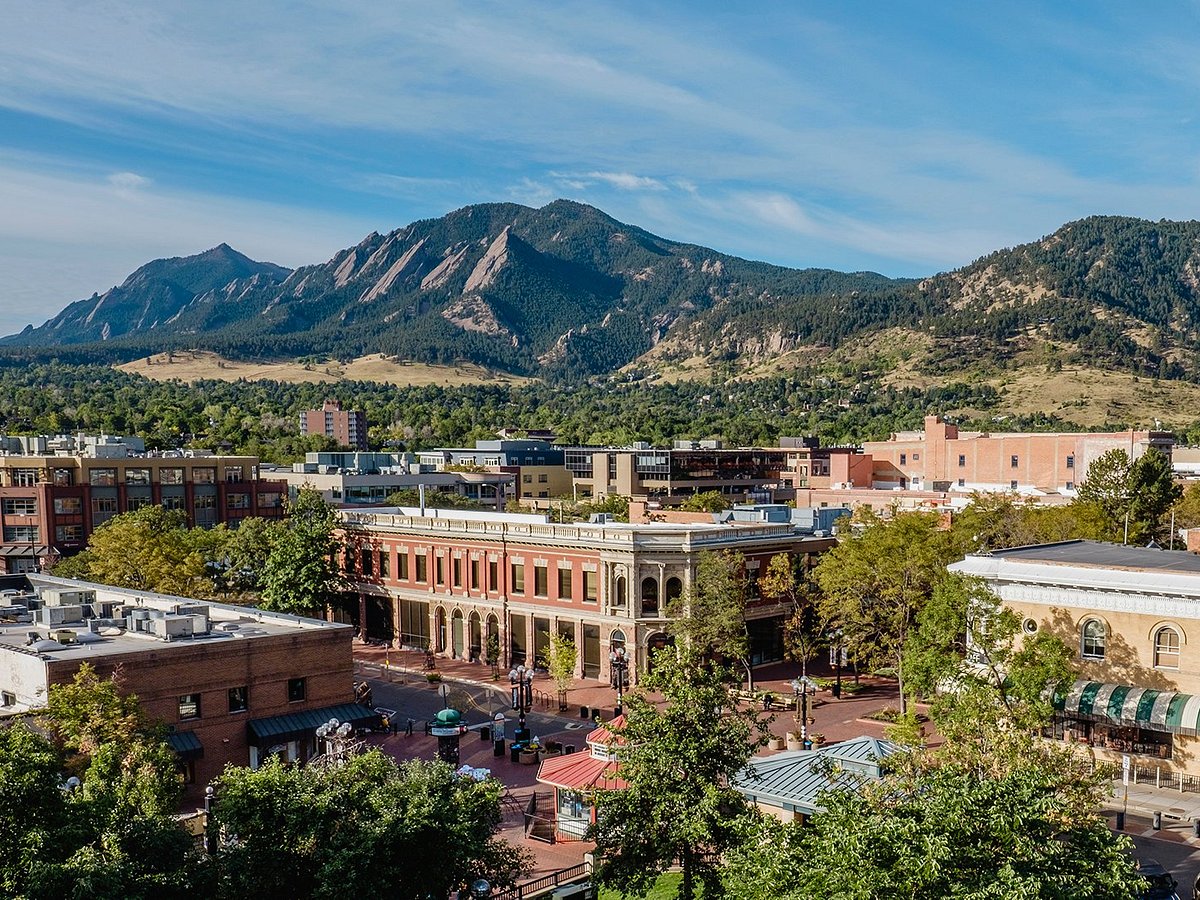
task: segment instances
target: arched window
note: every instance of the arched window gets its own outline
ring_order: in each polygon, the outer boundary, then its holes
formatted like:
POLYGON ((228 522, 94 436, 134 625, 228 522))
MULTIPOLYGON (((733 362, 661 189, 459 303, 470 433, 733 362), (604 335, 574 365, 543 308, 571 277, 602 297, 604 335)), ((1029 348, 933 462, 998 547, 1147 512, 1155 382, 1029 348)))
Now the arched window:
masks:
POLYGON ((612 603, 613 607, 625 607, 627 601, 626 592, 626 579, 622 576, 618 576, 615 581, 615 586, 614 595, 612 603))
POLYGON ((1082 656, 1087 659, 1101 660, 1105 658, 1107 629, 1102 621, 1093 618, 1084 622, 1082 629, 1082 656))
POLYGON ((624 647, 626 643, 626 638, 624 632, 620 629, 616 629, 611 632, 610 639, 610 647, 614 650, 620 647, 624 647))
POLYGON ((1154 667, 1159 668, 1177 669, 1179 665, 1180 649, 1180 635, 1173 627, 1166 626, 1161 628, 1155 633, 1154 644, 1154 667))
POLYGON ((652 577, 645 577, 641 583, 641 603, 643 615, 657 615, 659 606, 658 581, 652 577))
POLYGON ((665 597, 668 605, 673 601, 678 599, 682 596, 683 590, 682 581, 677 577, 671 577, 666 581, 665 592, 665 597))

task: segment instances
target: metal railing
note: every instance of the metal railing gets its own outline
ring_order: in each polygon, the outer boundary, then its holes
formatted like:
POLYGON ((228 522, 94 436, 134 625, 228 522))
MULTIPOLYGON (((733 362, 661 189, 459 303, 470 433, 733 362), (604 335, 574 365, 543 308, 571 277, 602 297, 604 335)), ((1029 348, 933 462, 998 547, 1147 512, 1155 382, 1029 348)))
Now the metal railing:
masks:
POLYGON ((510 889, 491 894, 491 900, 526 900, 548 892, 560 886, 583 881, 592 873, 592 864, 588 860, 578 864, 520 884, 510 889))

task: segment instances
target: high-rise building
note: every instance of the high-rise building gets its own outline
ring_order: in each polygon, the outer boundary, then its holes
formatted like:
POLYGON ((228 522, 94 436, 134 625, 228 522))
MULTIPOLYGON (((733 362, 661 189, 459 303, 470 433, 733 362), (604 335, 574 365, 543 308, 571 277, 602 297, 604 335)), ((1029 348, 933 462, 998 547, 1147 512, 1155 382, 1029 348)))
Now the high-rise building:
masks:
POLYGON ((300 413, 300 431, 302 435, 323 434, 335 440, 342 446, 361 451, 367 451, 367 424, 365 412, 361 410, 343 410, 339 401, 327 399, 320 410, 308 410, 300 413))

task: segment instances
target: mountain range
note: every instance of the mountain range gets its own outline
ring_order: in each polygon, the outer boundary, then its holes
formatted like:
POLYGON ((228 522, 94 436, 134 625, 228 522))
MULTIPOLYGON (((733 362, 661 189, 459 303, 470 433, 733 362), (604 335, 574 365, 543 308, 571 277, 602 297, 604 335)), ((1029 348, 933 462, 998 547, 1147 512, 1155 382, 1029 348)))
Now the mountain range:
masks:
POLYGON ((292 358, 312 355, 351 358, 369 353, 428 363, 470 362, 513 373, 570 379, 606 374, 630 367, 663 371, 700 361, 737 370, 792 354, 816 359, 844 347, 867 346, 884 333, 921 352, 917 365, 939 375, 975 367, 1004 368, 1033 357, 1049 365, 1075 363, 1165 378, 1200 379, 1200 223, 1093 217, 1070 223, 1040 240, 992 253, 960 269, 922 279, 893 279, 874 273, 780 267, 662 238, 580 203, 559 200, 538 209, 512 204, 480 204, 365 239, 323 263, 290 269, 252 260, 223 244, 196 256, 152 261, 110 290, 70 304, 51 320, 0 341, 7 348, 110 361, 168 349, 206 349, 234 358, 292 358))

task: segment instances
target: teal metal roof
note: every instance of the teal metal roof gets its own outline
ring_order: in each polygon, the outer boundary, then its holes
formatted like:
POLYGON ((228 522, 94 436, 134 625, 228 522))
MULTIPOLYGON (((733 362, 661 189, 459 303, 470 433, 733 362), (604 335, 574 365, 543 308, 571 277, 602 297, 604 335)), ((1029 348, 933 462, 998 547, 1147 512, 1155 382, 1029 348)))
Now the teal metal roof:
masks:
POLYGON ((877 780, 881 774, 880 761, 898 751, 899 747, 889 742, 870 737, 862 737, 809 751, 792 751, 752 760, 732 781, 733 786, 750 801, 809 815, 821 810, 817 797, 823 792, 832 789, 854 789, 865 780, 877 780))
POLYGON ((178 755, 185 759, 199 758, 203 757, 203 746, 198 736, 191 731, 173 732, 167 735, 167 742, 178 755))
POLYGON ((348 703, 317 709, 302 710, 289 714, 250 720, 247 724, 251 743, 257 746, 310 735, 320 726, 335 718, 341 723, 348 722, 356 725, 377 724, 381 716, 372 709, 355 703, 348 703))

